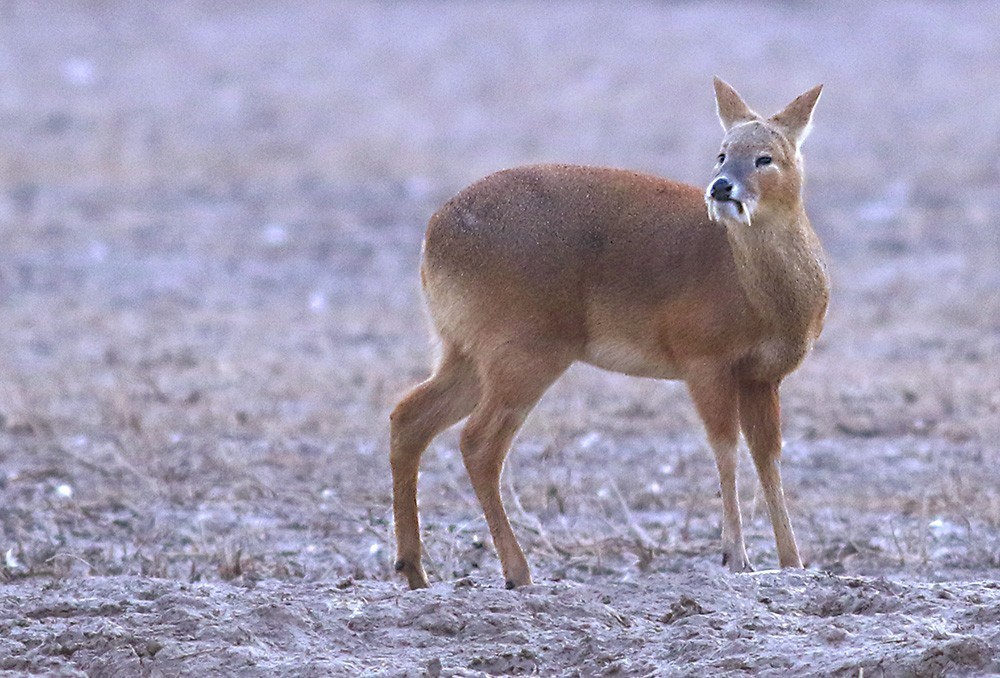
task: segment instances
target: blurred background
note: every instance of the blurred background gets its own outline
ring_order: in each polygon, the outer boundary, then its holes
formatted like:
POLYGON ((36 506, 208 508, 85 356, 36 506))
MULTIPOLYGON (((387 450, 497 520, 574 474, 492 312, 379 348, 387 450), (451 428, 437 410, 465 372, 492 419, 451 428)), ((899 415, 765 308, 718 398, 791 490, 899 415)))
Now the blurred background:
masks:
MULTIPOLYGON (((488 172, 523 163, 552 161, 629 167, 701 185, 708 177, 720 138, 711 85, 713 74, 730 81, 756 110, 770 114, 816 83, 826 85, 805 147, 808 211, 828 250, 834 289, 827 330, 812 357, 785 385, 786 489, 806 560, 826 569, 948 578, 1000 568, 1000 243, 996 228, 1000 196, 1000 9, 990 2, 774 3, 308 2, 0 3, 0 546, 3 575, 141 572, 181 578, 388 576, 391 547, 386 415, 405 390, 428 375, 432 355, 418 289, 419 244, 427 218, 455 191, 488 172)), ((552 388, 517 440, 504 484, 532 563, 553 576, 682 567, 716 558, 720 512, 713 462, 682 386, 626 378, 579 366, 552 388), (656 549, 633 533, 636 524, 656 540, 656 549)), ((426 454, 422 488, 433 578, 461 576, 493 557, 479 548, 486 533, 451 432, 426 454)), ((773 540, 750 473, 741 478, 754 560, 773 565, 773 540)))

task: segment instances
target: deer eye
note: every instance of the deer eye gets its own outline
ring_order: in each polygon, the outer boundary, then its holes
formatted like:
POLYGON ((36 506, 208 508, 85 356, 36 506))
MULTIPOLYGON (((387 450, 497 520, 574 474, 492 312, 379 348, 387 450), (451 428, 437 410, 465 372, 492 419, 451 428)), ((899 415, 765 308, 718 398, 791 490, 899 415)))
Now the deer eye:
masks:
POLYGON ((717 160, 718 164, 722 164, 724 163, 726 159, 726 155, 723 153, 718 155, 717 160))
POLYGON ((771 156, 764 155, 757 158, 754 165, 758 168, 771 164, 772 160, 771 156))

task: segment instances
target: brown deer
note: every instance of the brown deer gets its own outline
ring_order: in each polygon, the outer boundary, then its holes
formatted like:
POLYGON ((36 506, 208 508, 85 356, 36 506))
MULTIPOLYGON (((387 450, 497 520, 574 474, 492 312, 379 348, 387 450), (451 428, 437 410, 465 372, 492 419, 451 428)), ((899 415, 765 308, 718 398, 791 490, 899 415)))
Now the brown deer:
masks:
POLYGON ((802 567, 783 493, 779 465, 781 446, 779 384, 801 362, 822 329, 829 289, 821 245, 807 218, 802 201, 803 173, 800 146, 808 131, 821 85, 803 94, 766 120, 750 109, 731 86, 714 79, 718 115, 725 133, 708 190, 630 171, 567 165, 528 166, 494 173, 463 190, 431 217, 423 245, 421 278, 430 315, 442 345, 435 373, 400 401, 391 416, 391 462, 398 557, 395 566, 414 588, 429 586, 422 564, 417 501, 418 466, 423 452, 435 435, 468 416, 459 441, 463 460, 484 513, 509 588, 532 583, 529 568, 503 508, 499 483, 503 463, 516 431, 547 388, 576 360, 628 375, 684 380, 705 426, 719 472, 723 510, 723 562, 733 572, 751 570, 744 542, 736 482, 738 435, 742 427, 761 482, 782 567, 802 567))

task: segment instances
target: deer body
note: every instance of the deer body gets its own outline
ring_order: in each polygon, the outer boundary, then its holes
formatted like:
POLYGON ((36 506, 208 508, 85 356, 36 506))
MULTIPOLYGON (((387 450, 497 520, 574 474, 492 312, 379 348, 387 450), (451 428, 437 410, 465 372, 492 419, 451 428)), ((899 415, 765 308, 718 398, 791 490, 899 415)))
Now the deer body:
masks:
POLYGON ((429 311, 443 347, 436 373, 402 400, 392 415, 392 458, 399 569, 414 588, 428 585, 421 565, 415 482, 421 453, 436 433, 469 416, 461 440, 463 459, 483 508, 509 586, 531 583, 528 566, 505 515, 499 491, 499 475, 511 440, 532 407, 552 382, 575 360, 634 376, 685 380, 704 423, 718 464, 723 500, 723 560, 734 572, 748 569, 735 484, 736 446, 741 426, 759 472, 774 528, 781 566, 802 566, 783 498, 778 464, 781 442, 777 389, 782 378, 798 366, 821 329, 829 292, 821 248, 802 207, 799 145, 820 90, 815 89, 766 122, 749 110, 731 87, 716 81, 719 114, 727 131, 717 173, 706 195, 700 188, 623 170, 565 165, 530 166, 495 173, 463 190, 432 217, 425 236, 421 276, 429 311))

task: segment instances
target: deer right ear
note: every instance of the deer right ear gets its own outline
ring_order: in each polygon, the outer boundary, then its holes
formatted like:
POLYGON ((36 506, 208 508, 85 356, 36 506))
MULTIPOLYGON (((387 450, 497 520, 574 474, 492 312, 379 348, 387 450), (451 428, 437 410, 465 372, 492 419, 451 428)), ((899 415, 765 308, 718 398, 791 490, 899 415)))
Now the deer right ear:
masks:
POLYGON ((813 111, 822 91, 822 85, 817 85, 791 102, 786 108, 771 117, 772 121, 782 128, 788 138, 798 150, 810 130, 813 111))
POLYGON ((728 132, 734 125, 759 118, 757 114, 749 108, 735 89, 719 78, 715 76, 714 81, 718 116, 724 130, 728 132))

